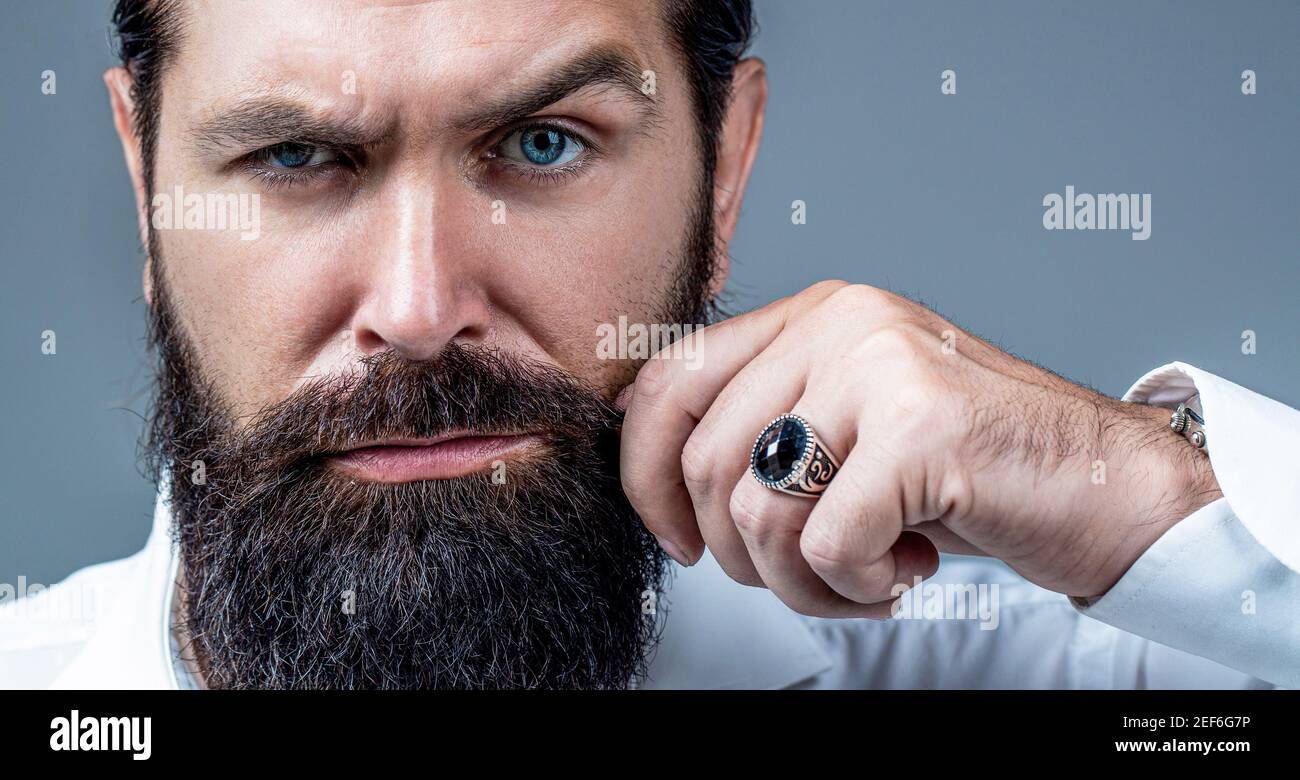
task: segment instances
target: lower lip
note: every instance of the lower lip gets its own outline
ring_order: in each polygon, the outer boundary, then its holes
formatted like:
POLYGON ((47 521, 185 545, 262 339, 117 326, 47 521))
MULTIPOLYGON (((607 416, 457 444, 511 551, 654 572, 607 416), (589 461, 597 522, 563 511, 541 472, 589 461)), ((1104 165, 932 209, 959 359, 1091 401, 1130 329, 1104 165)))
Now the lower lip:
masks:
POLYGON ((507 436, 471 436, 454 438, 430 444, 388 445, 361 448, 330 457, 328 462, 355 478, 368 481, 392 483, 456 478, 487 470, 493 463, 539 442, 536 435, 511 435, 507 436))

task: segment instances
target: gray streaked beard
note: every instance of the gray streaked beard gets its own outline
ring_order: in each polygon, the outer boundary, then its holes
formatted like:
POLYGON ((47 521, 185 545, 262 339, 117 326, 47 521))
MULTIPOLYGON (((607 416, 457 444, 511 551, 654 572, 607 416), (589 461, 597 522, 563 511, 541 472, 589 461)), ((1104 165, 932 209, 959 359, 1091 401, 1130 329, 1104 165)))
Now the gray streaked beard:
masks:
POLYGON ((192 367, 192 353, 178 337, 163 289, 155 286, 153 335, 162 363, 149 449, 172 472, 171 496, 184 572, 181 628, 209 688, 622 688, 642 678, 662 621, 642 604, 658 602, 666 569, 664 556, 621 492, 617 466, 618 415, 601 396, 554 369, 531 365, 476 347, 451 344, 433 361, 410 362, 390 352, 374 355, 353 378, 311 382, 237 431, 192 367), (430 437, 457 430, 541 433, 546 455, 510 463, 500 485, 487 473, 449 480, 386 484, 356 481, 325 465, 323 456, 363 441, 393 436, 430 437))

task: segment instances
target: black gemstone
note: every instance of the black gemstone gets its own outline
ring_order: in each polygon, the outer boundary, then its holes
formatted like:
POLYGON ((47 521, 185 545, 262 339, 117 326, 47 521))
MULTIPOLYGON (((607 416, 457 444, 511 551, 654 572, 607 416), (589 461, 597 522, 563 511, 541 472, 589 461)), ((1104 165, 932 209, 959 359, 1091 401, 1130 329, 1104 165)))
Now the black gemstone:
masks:
POLYGON ((803 454, 807 441, 807 435, 804 427, 798 420, 787 419, 771 424, 761 436, 756 448, 754 459, 756 470, 759 476, 770 482, 780 482, 791 474, 803 454))

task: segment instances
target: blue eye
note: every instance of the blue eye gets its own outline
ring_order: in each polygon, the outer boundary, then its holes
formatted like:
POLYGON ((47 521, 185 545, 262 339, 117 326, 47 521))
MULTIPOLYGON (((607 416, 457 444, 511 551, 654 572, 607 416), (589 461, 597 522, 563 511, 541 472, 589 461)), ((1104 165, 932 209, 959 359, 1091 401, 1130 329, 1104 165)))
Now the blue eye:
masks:
POLYGON ((263 150, 259 154, 263 162, 274 168, 287 169, 300 169, 305 167, 316 166, 337 161, 337 155, 323 148, 301 143, 287 142, 274 145, 263 150))
POLYGON ((530 127, 513 132, 504 141, 501 146, 502 155, 518 162, 541 167, 554 167, 568 163, 577 157, 584 149, 583 144, 571 135, 555 128, 545 127, 530 127))

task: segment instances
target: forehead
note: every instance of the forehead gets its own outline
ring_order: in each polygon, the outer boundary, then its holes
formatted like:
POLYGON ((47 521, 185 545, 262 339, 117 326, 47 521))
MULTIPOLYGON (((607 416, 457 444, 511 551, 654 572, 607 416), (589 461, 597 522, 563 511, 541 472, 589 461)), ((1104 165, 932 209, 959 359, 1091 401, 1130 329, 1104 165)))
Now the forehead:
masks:
POLYGON ((360 102, 416 98, 437 112, 437 101, 467 101, 486 88, 508 86, 551 64, 601 43, 619 48, 645 69, 666 68, 669 49, 657 2, 640 0, 327 0, 220 0, 191 5, 185 9, 184 38, 167 78, 169 91, 176 87, 194 101, 251 91, 290 90, 338 95, 345 80, 352 78, 360 102))

